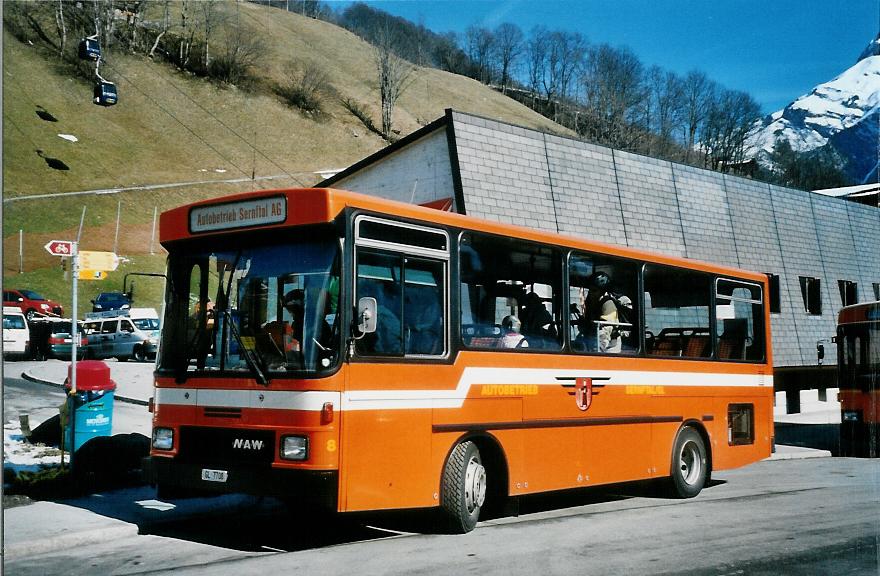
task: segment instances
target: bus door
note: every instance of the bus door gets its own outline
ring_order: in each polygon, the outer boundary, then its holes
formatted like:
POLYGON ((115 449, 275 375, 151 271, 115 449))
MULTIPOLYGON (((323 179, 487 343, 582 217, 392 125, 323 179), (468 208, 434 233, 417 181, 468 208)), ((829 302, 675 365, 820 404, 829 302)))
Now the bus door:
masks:
POLYGON ((652 428, 657 402, 655 395, 661 387, 644 369, 644 361, 639 360, 641 324, 639 310, 640 265, 634 261, 597 254, 574 252, 568 256, 568 292, 569 336, 571 349, 579 358, 575 369, 566 374, 570 405, 579 412, 583 445, 582 449, 584 485, 641 478, 649 474, 652 466, 652 428))
POLYGON ((449 364, 448 312, 449 308, 449 239, 445 231, 361 215, 355 222, 355 244, 353 289, 355 306, 361 309, 366 301, 375 305, 375 329, 365 333, 355 333, 354 356, 348 367, 343 444, 345 470, 346 510, 437 505, 433 497, 439 477, 431 467, 432 415, 435 408, 454 396, 456 388, 455 368, 449 364))

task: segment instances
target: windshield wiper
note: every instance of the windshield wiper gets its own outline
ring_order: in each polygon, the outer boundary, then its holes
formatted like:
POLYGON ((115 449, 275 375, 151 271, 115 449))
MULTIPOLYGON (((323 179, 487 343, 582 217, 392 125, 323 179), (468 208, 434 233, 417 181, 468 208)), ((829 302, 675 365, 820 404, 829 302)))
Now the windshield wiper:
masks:
POLYGON ((268 387, 269 381, 265 371, 269 368, 264 364, 264 360, 261 356, 245 346, 229 311, 225 309, 222 311, 231 332, 244 356, 247 364, 253 373, 258 383, 268 387), (262 368, 259 364, 263 364, 262 368))

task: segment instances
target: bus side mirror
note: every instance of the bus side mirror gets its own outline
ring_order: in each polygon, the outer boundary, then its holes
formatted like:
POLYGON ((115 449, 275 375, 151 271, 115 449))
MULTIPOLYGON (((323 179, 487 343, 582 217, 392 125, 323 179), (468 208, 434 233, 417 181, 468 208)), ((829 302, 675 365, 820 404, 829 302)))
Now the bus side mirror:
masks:
POLYGON ((377 300, 372 297, 361 297, 358 302, 357 314, 358 322, 358 331, 362 334, 372 333, 376 331, 377 323, 377 300))

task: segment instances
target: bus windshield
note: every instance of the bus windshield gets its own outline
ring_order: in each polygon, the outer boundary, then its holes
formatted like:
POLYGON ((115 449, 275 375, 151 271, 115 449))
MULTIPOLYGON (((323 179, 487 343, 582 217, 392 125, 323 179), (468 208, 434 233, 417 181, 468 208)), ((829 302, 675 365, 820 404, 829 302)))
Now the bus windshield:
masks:
POLYGON ((861 324, 841 325, 838 329, 839 357, 840 368, 839 377, 839 388, 845 390, 860 390, 867 391, 875 388, 880 368, 880 323, 859 323, 861 324))
POLYGON ((169 255, 168 293, 159 368, 174 371, 179 380, 194 372, 248 372, 265 385, 270 378, 285 375, 305 376, 326 373, 334 368, 339 357, 339 248, 337 239, 297 241, 242 246, 240 242, 225 248, 213 245, 197 251, 190 246, 173 247, 169 255))

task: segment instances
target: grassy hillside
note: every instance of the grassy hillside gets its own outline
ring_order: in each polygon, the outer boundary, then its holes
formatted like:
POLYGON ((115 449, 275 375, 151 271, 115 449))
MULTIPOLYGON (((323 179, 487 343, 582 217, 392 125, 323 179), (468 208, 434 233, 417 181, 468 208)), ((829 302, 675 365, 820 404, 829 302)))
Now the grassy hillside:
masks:
MULTIPOLYGON (((122 208, 118 252, 129 258, 125 271, 162 272, 163 252, 156 242, 150 255, 153 213, 197 199, 253 189, 311 185, 321 179, 315 171, 346 167, 386 145, 343 106, 342 100, 356 101, 379 122, 379 102, 371 47, 352 34, 328 23, 261 6, 242 3, 223 5, 226 11, 236 10, 242 26, 262 39, 268 51, 256 70, 260 89, 249 91, 218 85, 142 56, 112 51, 100 71, 119 86, 120 102, 106 109, 91 103, 91 83, 77 78, 40 44, 21 43, 4 28, 3 89, 3 285, 29 287, 70 305, 70 288, 56 259, 41 248, 50 239, 74 239, 85 206, 81 249, 112 250, 118 206, 122 208), (326 74, 334 93, 325 97, 325 114, 316 119, 286 105, 268 88, 282 80, 290 63, 317 64, 326 74), (192 184, 180 187, 35 199, 20 197, 182 182, 192 184), (279 176, 271 181, 225 183, 221 181, 252 176, 279 176), (19 229, 24 233, 24 273, 19 275, 19 229), (58 134, 75 136, 76 143, 62 138, 58 134), (62 161, 69 170, 51 168, 62 161)), ((417 69, 395 110, 394 127, 404 135, 441 116, 447 107, 536 128, 560 131, 557 125, 471 79, 430 69, 417 69)), ((121 289, 120 272, 103 282, 81 283, 81 310, 86 309, 91 292, 121 289)), ((151 292, 145 279, 142 305, 159 305, 159 291, 151 292)))

